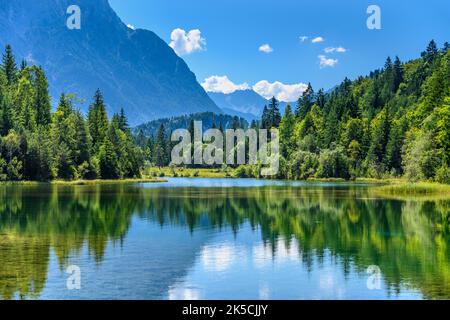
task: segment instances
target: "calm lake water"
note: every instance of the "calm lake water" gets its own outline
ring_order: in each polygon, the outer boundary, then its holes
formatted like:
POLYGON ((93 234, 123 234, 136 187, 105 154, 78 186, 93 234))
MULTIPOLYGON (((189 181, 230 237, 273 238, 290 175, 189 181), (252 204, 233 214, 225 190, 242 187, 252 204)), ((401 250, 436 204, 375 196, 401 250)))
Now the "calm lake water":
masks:
POLYGON ((236 179, 188 179, 178 178, 165 183, 147 184, 81 186, 0 186, 0 299, 435 299, 450 298, 450 200, 389 200, 375 197, 367 185, 291 182, 236 179), (79 267, 81 284, 80 290, 69 290, 66 283, 73 278, 66 271, 69 266, 79 267))

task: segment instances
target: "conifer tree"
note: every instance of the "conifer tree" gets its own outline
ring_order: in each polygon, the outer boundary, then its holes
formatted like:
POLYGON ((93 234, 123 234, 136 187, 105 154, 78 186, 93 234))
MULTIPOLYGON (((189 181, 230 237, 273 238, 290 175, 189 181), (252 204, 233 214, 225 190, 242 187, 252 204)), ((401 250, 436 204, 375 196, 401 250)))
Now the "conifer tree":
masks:
POLYGON ((314 91, 312 87, 311 83, 308 83, 308 87, 307 88, 303 93, 301 97, 299 98, 296 111, 296 117, 300 119, 301 120, 305 117, 310 110, 314 102, 315 97, 314 96, 314 91))
POLYGON ((154 161, 156 166, 161 167, 165 166, 168 162, 166 152, 166 139, 165 128, 163 123, 161 123, 157 133, 156 138, 153 155, 154 161))
POLYGON ((37 125, 46 126, 50 124, 51 120, 51 106, 49 93, 48 88, 48 82, 44 74, 44 71, 40 68, 35 68, 35 86, 34 107, 36 111, 36 121, 37 125))
POLYGON ((91 136, 92 140, 92 146, 94 151, 97 152, 104 141, 106 137, 109 125, 106 109, 103 98, 102 94, 98 88, 95 94, 93 103, 90 107, 88 113, 88 124, 89 132, 91 136))
POLYGON ((268 108, 268 124, 267 129, 276 128, 278 128, 281 121, 281 115, 279 109, 279 104, 278 100, 274 97, 273 96, 270 100, 268 108))
POLYGON ((5 75, 7 80, 7 84, 11 86, 12 85, 16 83, 18 75, 18 72, 14 56, 10 45, 6 45, 5 52, 3 55, 2 63, 1 67, 5 75))

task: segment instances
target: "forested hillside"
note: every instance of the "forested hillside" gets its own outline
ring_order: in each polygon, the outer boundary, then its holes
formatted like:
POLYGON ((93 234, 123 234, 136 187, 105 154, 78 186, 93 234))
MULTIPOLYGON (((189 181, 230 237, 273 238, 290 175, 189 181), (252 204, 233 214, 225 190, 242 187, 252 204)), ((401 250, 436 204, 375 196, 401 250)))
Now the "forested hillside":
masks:
MULTIPOLYGON (((89 100, 97 88, 101 88, 110 116, 124 108, 130 123, 134 126, 155 119, 189 113, 210 111, 217 113, 221 111, 209 97, 183 59, 179 57, 169 45, 155 33, 149 30, 129 28, 115 12, 107 0, 25 0, 15 1, 1 0, 0 5, 0 46, 11 44, 18 59, 26 58, 45 69, 49 82, 49 90, 52 97, 52 105, 56 105, 59 95, 64 91, 74 92, 82 99, 89 100), (82 27, 79 31, 70 29, 66 26, 67 8, 72 5, 78 5, 82 11, 82 27)), ((88 108, 80 104, 81 111, 86 113, 88 108)))
POLYGON ((142 150, 135 145, 123 111, 115 116, 109 121, 101 92, 96 92, 86 119, 81 112, 73 106, 74 96, 62 94, 55 112, 52 114, 48 86, 48 82, 43 70, 36 66, 27 66, 24 61, 18 69, 10 46, 6 46, 0 70, 0 180, 36 180, 45 181, 53 179, 93 179, 98 178, 111 179, 129 177, 138 177, 144 160, 142 150))
POLYGON ((450 46, 447 42, 440 50, 432 40, 419 59, 403 63, 398 57, 394 59, 388 58, 383 68, 353 81, 346 79, 329 94, 324 94, 321 89, 316 93, 311 86, 298 101, 297 105, 286 109, 285 114, 281 117, 274 99, 264 113, 261 123, 262 128, 279 127, 282 156, 280 177, 298 179, 335 177, 339 178, 372 177, 377 178, 405 176, 411 180, 431 180, 450 183, 450 46))
POLYGON ((161 119, 152 121, 134 128, 136 142, 145 152, 145 157, 150 164, 160 167, 169 165, 171 161, 171 153, 172 147, 177 143, 171 141, 171 135, 174 130, 179 129, 188 129, 192 138, 194 135, 194 121, 201 121, 203 131, 214 128, 220 129, 223 133, 227 129, 248 128, 248 123, 245 119, 233 116, 222 114, 217 114, 209 112, 174 117, 161 119))
POLYGON ((162 123, 168 135, 173 131, 177 129, 188 129, 193 121, 202 121, 203 130, 207 130, 211 128, 226 129, 236 127, 245 128, 249 125, 245 119, 225 114, 218 114, 210 112, 205 112, 201 113, 198 113, 154 120, 144 124, 140 125, 133 129, 133 132, 137 135, 143 135, 147 137, 156 136, 156 135, 162 123))

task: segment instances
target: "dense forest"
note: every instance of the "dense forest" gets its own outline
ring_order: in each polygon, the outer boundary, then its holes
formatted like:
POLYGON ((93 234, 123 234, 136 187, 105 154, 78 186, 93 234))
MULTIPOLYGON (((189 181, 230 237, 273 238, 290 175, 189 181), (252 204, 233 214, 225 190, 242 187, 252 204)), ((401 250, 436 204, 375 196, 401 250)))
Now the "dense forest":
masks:
POLYGON ((18 68, 10 46, 6 46, 0 70, 0 180, 33 180, 46 181, 54 179, 113 179, 140 176, 140 170, 144 162, 143 151, 135 144, 123 110, 120 114, 115 114, 109 121, 101 92, 97 90, 86 118, 75 106, 76 96, 62 94, 55 112, 51 111, 51 101, 48 89, 48 82, 43 70, 37 66, 28 66, 24 60, 18 68))
MULTIPOLYGON (((265 108, 260 122, 253 121, 250 128, 279 128, 281 151, 279 178, 297 179, 320 178, 336 178, 353 179, 358 177, 383 178, 404 176, 413 181, 424 180, 450 183, 450 47, 447 42, 440 50, 435 42, 431 41, 419 59, 403 62, 397 57, 393 60, 388 57, 383 68, 353 80, 346 79, 328 94, 319 89, 316 93, 310 84, 295 106, 287 105, 284 115, 280 114, 279 103, 274 97, 265 108)), ((138 177, 144 165, 161 167, 169 165, 171 148, 170 134, 175 128, 193 129, 194 120, 205 121, 204 128, 248 128, 246 120, 235 117, 205 113, 159 120, 130 130, 123 110, 109 121, 101 92, 96 92, 86 118, 75 106, 76 96, 61 94, 56 111, 52 113, 47 80, 43 70, 36 66, 29 66, 24 62, 17 68, 11 48, 7 45, 0 70, 0 180, 107 179, 138 177)), ((235 175, 239 177, 260 177, 259 166, 244 165, 236 168, 235 175)))
POLYGON ((187 129, 193 137, 194 127, 194 121, 202 121, 202 131, 210 129, 218 129, 222 131, 228 129, 247 128, 249 125, 245 119, 235 116, 223 114, 217 114, 210 112, 205 112, 155 120, 141 125, 133 129, 136 143, 145 151, 145 157, 148 165, 152 165, 160 167, 168 166, 171 161, 171 153, 172 147, 178 142, 172 142, 170 138, 173 131, 180 129, 187 129))
MULTIPOLYGON (((441 50, 432 40, 418 59, 404 63, 397 57, 393 60, 388 57, 383 68, 372 72, 367 77, 360 77, 353 81, 346 79, 327 95, 323 90, 314 91, 310 84, 297 103, 294 110, 291 106, 287 107, 283 116, 280 115, 277 101, 273 98, 264 111, 260 124, 262 128, 280 128, 281 162, 279 177, 292 179, 325 178, 331 177, 348 179, 359 177, 381 178, 406 176, 410 181, 429 180, 450 184, 450 45, 446 42, 441 50)), ((244 166, 238 169, 238 176, 257 176, 259 172, 250 166, 244 166)))
MULTIPOLYGON (((450 183, 450 46, 447 42, 440 50, 432 40, 418 59, 404 63, 397 57, 393 60, 388 57, 383 68, 372 72, 367 76, 362 76, 352 81, 347 78, 328 94, 322 89, 315 92, 311 84, 298 100, 296 106, 287 105, 283 116, 280 112, 279 103, 274 97, 266 107, 265 105, 261 121, 252 121, 250 128, 278 128, 280 135, 280 170, 277 178, 299 179, 320 178, 334 178, 353 179, 359 177, 378 178, 405 177, 412 181, 425 180, 450 183)), ((147 142, 147 147, 156 153, 163 152, 164 156, 153 162, 159 166, 170 165, 169 151, 161 146, 170 146, 170 133, 175 127, 169 123, 178 123, 189 118, 181 118, 175 121, 158 122, 160 127, 155 136, 150 137, 147 142), (164 124, 171 129, 165 131, 164 124)), ((235 177, 260 177, 260 165, 243 165, 236 168, 235 177)), ((145 147, 146 142, 141 132, 148 127, 141 127, 139 144, 145 147)))
MULTIPOLYGON (((193 197, 192 190, 185 188, 128 188, 124 185, 108 186, 99 185, 89 189, 52 187, 38 197, 26 197, 27 189, 6 187, 0 190, 0 234, 5 235, 0 243, 0 299, 12 299, 17 293, 23 298, 37 298, 42 294, 49 277, 49 264, 56 263, 63 270, 70 264, 72 256, 87 247, 92 260, 103 266, 108 263, 107 249, 112 243, 120 247, 137 218, 153 223, 160 228, 185 228, 192 235, 200 237, 205 227, 217 232, 224 229, 237 234, 251 225, 255 233, 259 234, 273 259, 280 253, 279 246, 294 247, 299 255, 298 259, 308 266, 318 263, 316 257, 326 257, 329 253, 337 265, 342 265, 346 274, 354 268, 364 275, 367 269, 367 261, 376 261, 393 296, 405 285, 402 279, 408 279, 408 285, 420 290, 427 298, 450 299, 450 259, 445 259, 449 254, 450 233, 448 201, 387 201, 383 199, 374 199, 370 190, 359 190, 360 194, 356 199, 342 196, 341 190, 291 187, 280 191, 279 187, 257 188, 224 188, 220 191, 202 192, 193 197), (423 263, 424 256, 429 263, 423 263)), ((170 248, 164 240, 156 244, 162 248, 170 248)), ((171 254, 171 261, 180 261, 171 254)))
POLYGON ((192 126, 194 121, 201 121, 203 131, 213 128, 217 128, 223 130, 237 127, 242 128, 247 128, 249 124, 245 119, 235 116, 224 114, 216 114, 212 112, 201 112, 203 113, 198 113, 154 120, 138 126, 133 129, 133 133, 135 134, 138 141, 143 142, 146 137, 156 137, 162 123, 164 127, 165 132, 170 133, 177 129, 188 129, 192 126))

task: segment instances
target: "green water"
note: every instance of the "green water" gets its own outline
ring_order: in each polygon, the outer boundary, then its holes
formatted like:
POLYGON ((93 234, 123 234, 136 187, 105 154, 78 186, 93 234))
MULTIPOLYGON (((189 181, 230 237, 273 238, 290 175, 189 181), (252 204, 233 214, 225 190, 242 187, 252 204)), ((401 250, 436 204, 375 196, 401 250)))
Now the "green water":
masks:
POLYGON ((374 197, 369 186, 345 184, 319 184, 272 182, 253 180, 193 179, 171 179, 168 183, 155 184, 79 186, 0 186, 0 299, 435 299, 450 298, 450 200, 391 200, 374 197), (80 271, 80 289, 69 290, 67 284, 70 274, 66 273, 68 266, 77 266, 80 271))

